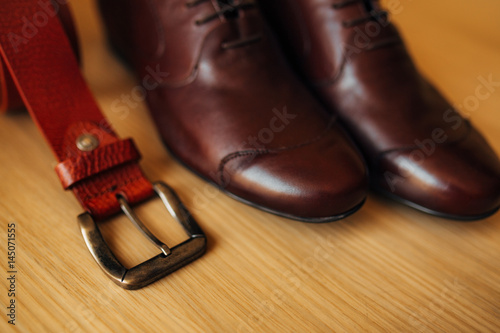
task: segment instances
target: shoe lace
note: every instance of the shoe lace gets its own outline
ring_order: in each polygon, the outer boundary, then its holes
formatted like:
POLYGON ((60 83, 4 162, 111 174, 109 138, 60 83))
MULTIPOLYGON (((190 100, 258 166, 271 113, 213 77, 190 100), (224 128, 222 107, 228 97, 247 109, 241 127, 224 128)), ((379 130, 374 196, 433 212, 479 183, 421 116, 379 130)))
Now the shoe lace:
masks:
MULTIPOLYGON (((202 25, 223 16, 227 19, 235 19, 239 18, 239 11, 257 7, 256 3, 253 1, 225 0, 218 0, 219 5, 219 9, 204 17, 195 21, 196 26, 202 25)), ((235 40, 222 43, 222 48, 226 49, 230 49, 244 46, 258 41, 262 38, 262 34, 256 34, 235 40)), ((211 0, 192 0, 186 3, 187 8, 191 8, 211 0)))
MULTIPOLYGON (((367 15, 361 16, 361 17, 346 21, 342 21, 342 25, 346 28, 352 27, 371 21, 376 21, 380 23, 384 20, 386 21, 383 23, 388 23, 388 12, 384 10, 377 10, 373 3, 373 2, 377 0, 343 0, 335 3, 331 6, 336 10, 339 10, 345 7, 360 3, 364 5, 367 15)), ((385 38, 374 41, 370 41, 366 48, 367 51, 374 50, 395 45, 401 44, 402 40, 396 35, 389 37, 385 38)))
POLYGON ((388 12, 384 10, 376 10, 372 0, 342 0, 344 1, 339 1, 333 4, 332 7, 337 10, 341 9, 345 7, 360 3, 364 4, 367 14, 367 15, 361 17, 346 21, 342 21, 342 25, 347 28, 355 26, 370 21, 376 20, 387 19, 388 15, 388 12))

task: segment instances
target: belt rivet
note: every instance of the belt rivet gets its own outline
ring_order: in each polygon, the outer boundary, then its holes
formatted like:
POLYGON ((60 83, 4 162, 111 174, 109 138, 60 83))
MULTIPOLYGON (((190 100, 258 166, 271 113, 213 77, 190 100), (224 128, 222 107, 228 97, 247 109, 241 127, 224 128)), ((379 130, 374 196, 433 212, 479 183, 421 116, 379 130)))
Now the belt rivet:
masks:
POLYGON ((81 151, 87 152, 93 150, 99 146, 99 141, 97 137, 91 134, 82 134, 77 138, 76 143, 77 148, 81 151))

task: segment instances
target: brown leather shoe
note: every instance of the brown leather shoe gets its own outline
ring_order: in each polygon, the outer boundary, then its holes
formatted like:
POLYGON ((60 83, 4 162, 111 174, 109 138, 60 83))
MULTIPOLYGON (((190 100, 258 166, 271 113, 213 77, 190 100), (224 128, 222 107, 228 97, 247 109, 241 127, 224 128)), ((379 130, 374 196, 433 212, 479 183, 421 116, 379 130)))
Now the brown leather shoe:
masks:
POLYGON ((417 209, 440 216, 457 219, 479 219, 494 213, 500 205, 500 163, 495 153, 478 131, 466 120, 460 116, 435 88, 418 73, 396 29, 387 19, 387 13, 381 10, 377 1, 365 0, 262 0, 262 6, 299 71, 313 90, 329 109, 338 115, 362 149, 369 165, 374 188, 417 209))
POLYGON ((101 0, 100 6, 112 45, 131 65, 142 82, 152 114, 164 141, 173 155, 198 174, 241 201, 278 215, 307 222, 325 222, 342 218, 359 209, 365 199, 368 185, 366 168, 361 156, 336 122, 297 79, 289 68, 272 39, 258 9, 253 1, 167 0, 152 1, 136 0, 101 0))

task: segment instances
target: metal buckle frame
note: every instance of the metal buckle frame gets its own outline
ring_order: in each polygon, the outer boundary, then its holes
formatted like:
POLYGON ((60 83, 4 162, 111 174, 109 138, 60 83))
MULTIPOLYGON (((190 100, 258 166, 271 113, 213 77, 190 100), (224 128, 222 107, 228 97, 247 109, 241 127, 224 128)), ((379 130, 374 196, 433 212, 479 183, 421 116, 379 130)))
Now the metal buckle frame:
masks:
POLYGON ((81 214, 78 219, 82 234, 89 250, 101 268, 114 283, 126 289, 138 289, 148 285, 158 280, 202 256, 206 250, 206 236, 172 189, 161 181, 153 184, 154 191, 162 201, 170 213, 183 227, 189 237, 189 239, 171 248, 156 238, 144 225, 138 218, 124 198, 118 198, 123 212, 150 241, 160 249, 162 253, 130 269, 125 268, 116 258, 105 241, 95 221, 89 213, 81 214))

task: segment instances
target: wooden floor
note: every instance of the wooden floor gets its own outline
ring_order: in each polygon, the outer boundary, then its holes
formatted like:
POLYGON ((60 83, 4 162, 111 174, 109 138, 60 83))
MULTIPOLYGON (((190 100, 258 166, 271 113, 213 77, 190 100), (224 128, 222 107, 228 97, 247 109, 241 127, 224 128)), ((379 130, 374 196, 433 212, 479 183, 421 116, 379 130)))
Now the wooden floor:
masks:
MULTIPOLYGON (((0 116, 0 179, 1 309, 0 332, 387 332, 500 332, 500 214, 478 222, 462 223, 432 217, 372 194, 365 205, 357 214, 339 222, 320 225, 303 224, 270 215, 235 201, 198 178, 171 158, 162 146, 144 105, 138 105, 125 116, 111 107, 124 94, 130 94, 135 84, 131 75, 107 50, 92 0, 74 2, 83 48, 86 77, 102 108, 122 137, 134 137, 144 157, 142 165, 150 179, 165 181, 175 188, 209 236, 209 250, 203 258, 157 283, 139 291, 125 291, 115 286, 103 275, 86 248, 76 223, 81 208, 71 193, 64 193, 53 169, 55 164, 52 154, 27 114, 23 112, 0 116), (17 318, 14 330, 7 322, 7 225, 16 223, 17 247, 17 318)), ((483 78, 500 82, 500 2, 493 0, 458 2, 451 0, 388 0, 420 69, 482 130, 496 151, 500 154, 500 87, 494 87, 490 97, 468 106, 483 78)), ((104 223, 103 229, 120 260, 131 266, 157 253, 124 218, 104 223)), ((141 207, 141 212, 161 238, 171 243, 182 239, 182 233, 166 215, 156 201, 141 207)))

